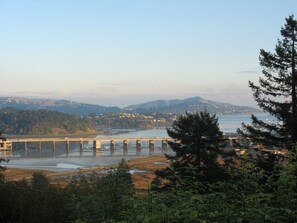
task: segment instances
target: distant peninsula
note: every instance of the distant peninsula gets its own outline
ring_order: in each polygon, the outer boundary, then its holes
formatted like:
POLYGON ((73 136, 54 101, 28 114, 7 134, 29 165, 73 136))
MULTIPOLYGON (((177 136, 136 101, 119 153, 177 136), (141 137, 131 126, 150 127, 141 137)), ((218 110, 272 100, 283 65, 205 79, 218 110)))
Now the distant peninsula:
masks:
POLYGON ((12 108, 4 108, 0 110, 0 128, 3 133, 13 135, 50 135, 73 134, 78 134, 85 133, 93 134, 97 132, 95 127, 92 125, 85 119, 71 115, 55 111, 39 110, 19 110, 12 108))

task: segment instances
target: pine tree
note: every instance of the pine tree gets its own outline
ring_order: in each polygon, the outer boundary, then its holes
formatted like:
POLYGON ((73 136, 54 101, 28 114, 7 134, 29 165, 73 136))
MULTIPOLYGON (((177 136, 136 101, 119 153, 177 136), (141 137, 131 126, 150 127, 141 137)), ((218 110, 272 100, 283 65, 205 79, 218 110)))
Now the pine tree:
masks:
POLYGON ((259 58, 260 64, 263 68, 262 72, 265 77, 259 77, 259 86, 249 80, 249 87, 252 89, 254 98, 258 105, 263 111, 268 113, 275 117, 277 121, 273 123, 268 123, 259 119, 254 115, 251 116, 252 121, 251 125, 243 124, 243 130, 238 130, 242 135, 250 138, 254 141, 269 146, 282 146, 290 149, 293 144, 297 142, 297 94, 296 96, 297 80, 296 66, 297 56, 296 52, 297 36, 297 20, 295 20, 293 14, 286 19, 286 23, 281 29, 281 33, 282 39, 277 42, 274 53, 269 52, 261 49, 259 58))
POLYGON ((223 134, 219 129, 218 120, 214 115, 210 115, 207 111, 193 114, 187 113, 179 117, 173 124, 171 129, 167 129, 168 135, 176 141, 168 142, 175 154, 176 155, 165 155, 170 161, 170 166, 164 170, 156 172, 159 177, 165 178, 175 185, 178 184, 186 184, 205 181, 216 181, 218 178, 223 176, 217 161, 218 155, 221 152, 220 147, 225 140, 223 134))

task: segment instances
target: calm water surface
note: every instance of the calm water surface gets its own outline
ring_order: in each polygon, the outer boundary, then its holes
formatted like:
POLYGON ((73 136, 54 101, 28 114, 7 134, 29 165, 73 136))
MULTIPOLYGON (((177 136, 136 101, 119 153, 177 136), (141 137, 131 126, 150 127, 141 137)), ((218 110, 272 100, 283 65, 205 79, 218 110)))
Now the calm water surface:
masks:
MULTIPOLYGON (((156 128, 152 129, 143 130, 135 129, 112 129, 110 133, 101 135, 97 136, 103 138, 105 137, 132 138, 137 138, 158 137, 168 137, 166 130, 166 128, 156 128)), ((247 124, 251 123, 251 115, 249 114, 243 114, 241 115, 226 115, 218 116, 218 119, 220 130, 224 132, 225 133, 235 133, 237 129, 237 128, 241 128, 241 125, 243 122, 247 124)), ((267 114, 263 113, 256 114, 256 116, 262 120, 266 121, 273 121, 273 117, 267 114)))
MULTIPOLYGON (((57 159, 46 159, 53 157, 52 151, 52 144, 47 145, 43 145, 42 153, 37 149, 36 145, 28 149, 29 156, 25 160, 24 149, 20 149, 13 152, 13 158, 4 166, 11 167, 41 169, 47 169, 53 171, 62 171, 70 169, 83 168, 94 166, 106 165, 118 163, 123 156, 123 147, 122 142, 116 142, 115 154, 114 158, 110 156, 110 146, 108 141, 102 142, 101 157, 93 157, 93 142, 84 142, 83 149, 84 158, 79 158, 79 144, 72 145, 72 147, 68 158, 66 157, 65 150, 65 143, 57 144, 57 159)), ((132 129, 112 129, 109 134, 99 135, 96 137, 101 138, 111 137, 114 138, 129 138, 168 137, 166 130, 166 128, 157 128, 153 129, 144 130, 132 129)), ((225 115, 218 117, 219 125, 221 130, 226 133, 236 132, 236 129, 241 127, 242 122, 249 124, 251 122, 250 115, 225 115)), ((123 158, 128 159, 135 157, 136 151, 136 143, 131 141, 129 145, 128 156, 123 158)), ((142 146, 141 155, 144 156, 149 156, 148 142, 143 142, 142 146)), ((263 113, 261 114, 257 114, 257 117, 267 122, 272 121, 273 123, 273 117, 263 113)), ((155 146, 154 154, 163 154, 160 141, 156 141, 155 146)))

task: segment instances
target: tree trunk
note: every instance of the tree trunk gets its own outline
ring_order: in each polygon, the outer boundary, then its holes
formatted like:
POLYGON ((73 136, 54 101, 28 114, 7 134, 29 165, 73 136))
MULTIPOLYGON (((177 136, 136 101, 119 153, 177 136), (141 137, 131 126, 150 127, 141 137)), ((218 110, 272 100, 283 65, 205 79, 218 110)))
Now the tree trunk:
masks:
POLYGON ((296 67, 295 60, 295 39, 295 35, 293 35, 292 50, 292 87, 292 109, 293 133, 292 138, 293 142, 296 142, 297 140, 297 107, 296 90, 296 72, 295 65, 296 67))

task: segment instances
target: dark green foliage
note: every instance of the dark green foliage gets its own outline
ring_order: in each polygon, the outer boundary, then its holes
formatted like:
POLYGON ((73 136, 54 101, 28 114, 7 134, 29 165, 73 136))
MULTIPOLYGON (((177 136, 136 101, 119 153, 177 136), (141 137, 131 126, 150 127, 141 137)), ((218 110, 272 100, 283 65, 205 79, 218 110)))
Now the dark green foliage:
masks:
POLYGON ((1 208, 0 217, 0 222, 26 222, 30 223, 47 222, 65 222, 67 214, 64 210, 64 206, 67 200, 65 195, 61 193, 61 189, 50 185, 48 179, 43 175, 38 173, 33 175, 32 183, 26 180, 18 181, 16 182, 12 181, 6 181, 4 177, 1 178, 0 183, 0 210, 1 208))
POLYGON ((283 167, 279 174, 279 178, 277 182, 274 184, 275 190, 275 194, 273 202, 274 205, 279 205, 278 213, 279 212, 281 212, 284 218, 288 221, 293 222, 297 222, 297 143, 295 147, 291 155, 291 156, 287 165, 283 167))
POLYGON ((87 131, 93 128, 86 120, 70 115, 64 114, 59 112, 42 110, 18 110, 10 108, 0 109, 0 129, 7 134, 50 134, 55 133, 55 129, 59 129, 60 132, 65 133, 74 133, 77 131, 87 131))
MULTIPOLYGON (((82 175, 76 178, 65 188, 61 188, 49 185, 49 181, 43 174, 35 173, 31 181, 24 180, 16 182, 9 182, 0 174, 0 222, 62 222, 83 222, 87 223, 100 222, 137 222, 142 223, 157 222, 193 222, 210 223, 217 222, 226 223, 249 222, 262 223, 297 222, 297 189, 296 185, 297 169, 297 146, 296 151, 292 153, 288 164, 281 167, 279 171, 268 173, 255 164, 248 156, 238 160, 236 167, 231 165, 228 172, 230 177, 228 180, 216 181, 215 183, 207 182, 200 183, 196 182, 197 187, 208 187, 207 191, 198 194, 195 187, 190 188, 176 187, 166 191, 148 191, 147 195, 135 195, 130 173, 126 162, 122 161, 117 169, 113 169, 103 177, 96 174, 82 175)), ((155 184, 161 184, 156 179, 155 184)))
POLYGON ((73 197, 73 198, 68 207, 71 211, 71 219, 80 222, 110 222, 130 219, 134 218, 133 214, 134 200, 134 193, 131 175, 128 166, 123 159, 119 164, 118 169, 111 169, 106 177, 101 177, 94 175, 88 177, 84 177, 78 180, 76 184, 80 185, 82 190, 81 195, 73 197))
POLYGON ((219 129, 217 118, 205 111, 193 114, 186 113, 185 115, 181 116, 173 123, 172 128, 167 130, 169 136, 175 140, 174 142, 168 142, 172 149, 177 154, 173 155, 165 155, 170 161, 170 167, 160 171, 156 171, 158 176, 168 179, 173 185, 182 184, 187 184, 183 186, 191 186, 188 184, 193 184, 205 181, 214 182, 223 177, 223 172, 218 164, 218 156, 221 152, 220 147, 225 140, 225 139, 222 133, 219 129))
MULTIPOLYGON (((147 211, 151 212, 149 204, 153 204, 153 210, 151 215, 146 218, 148 222, 245 222, 276 222, 297 222, 297 204, 296 206, 297 196, 296 186, 297 168, 296 161, 292 158, 289 165, 284 165, 281 171, 277 171, 270 173, 266 172, 258 166, 247 156, 238 160, 236 167, 229 167, 230 180, 226 181, 225 180, 214 183, 208 183, 207 187, 209 188, 207 193, 199 193, 195 190, 189 190, 185 191, 185 188, 177 188, 170 191, 154 192, 150 192, 147 199, 148 205, 147 211)), ((294 158, 296 159, 296 153, 292 153, 294 158)))
POLYGON ((135 201, 134 192, 131 175, 126 161, 122 160, 119 164, 118 168, 110 170, 106 176, 102 176, 94 174, 88 175, 83 175, 73 180, 71 184, 64 188, 50 185, 49 179, 40 173, 34 173, 31 181, 26 180, 18 181, 7 181, 2 173, 0 175, 0 222, 26 222, 30 223, 49 222, 111 222, 125 220, 132 223, 134 218, 134 211, 135 201))
POLYGON ((41 173, 36 172, 32 174, 31 187, 34 189, 48 189, 48 188, 50 184, 49 180, 45 175, 41 173))
POLYGON ((297 55, 296 51, 297 45, 297 20, 295 20, 293 14, 286 19, 286 24, 282 27, 281 32, 282 39, 277 42, 275 50, 275 53, 268 52, 262 49, 260 52, 260 64, 263 68, 263 73, 265 77, 260 77, 258 86, 254 82, 249 82, 249 87, 252 89, 254 97, 259 107, 264 111, 269 113, 277 119, 277 123, 268 123, 259 119, 254 115, 252 115, 252 125, 243 124, 243 130, 239 132, 245 136, 251 138, 255 141, 269 146, 273 145, 286 147, 290 149, 297 141, 297 96, 296 92, 297 86, 297 73, 296 69, 297 55))

